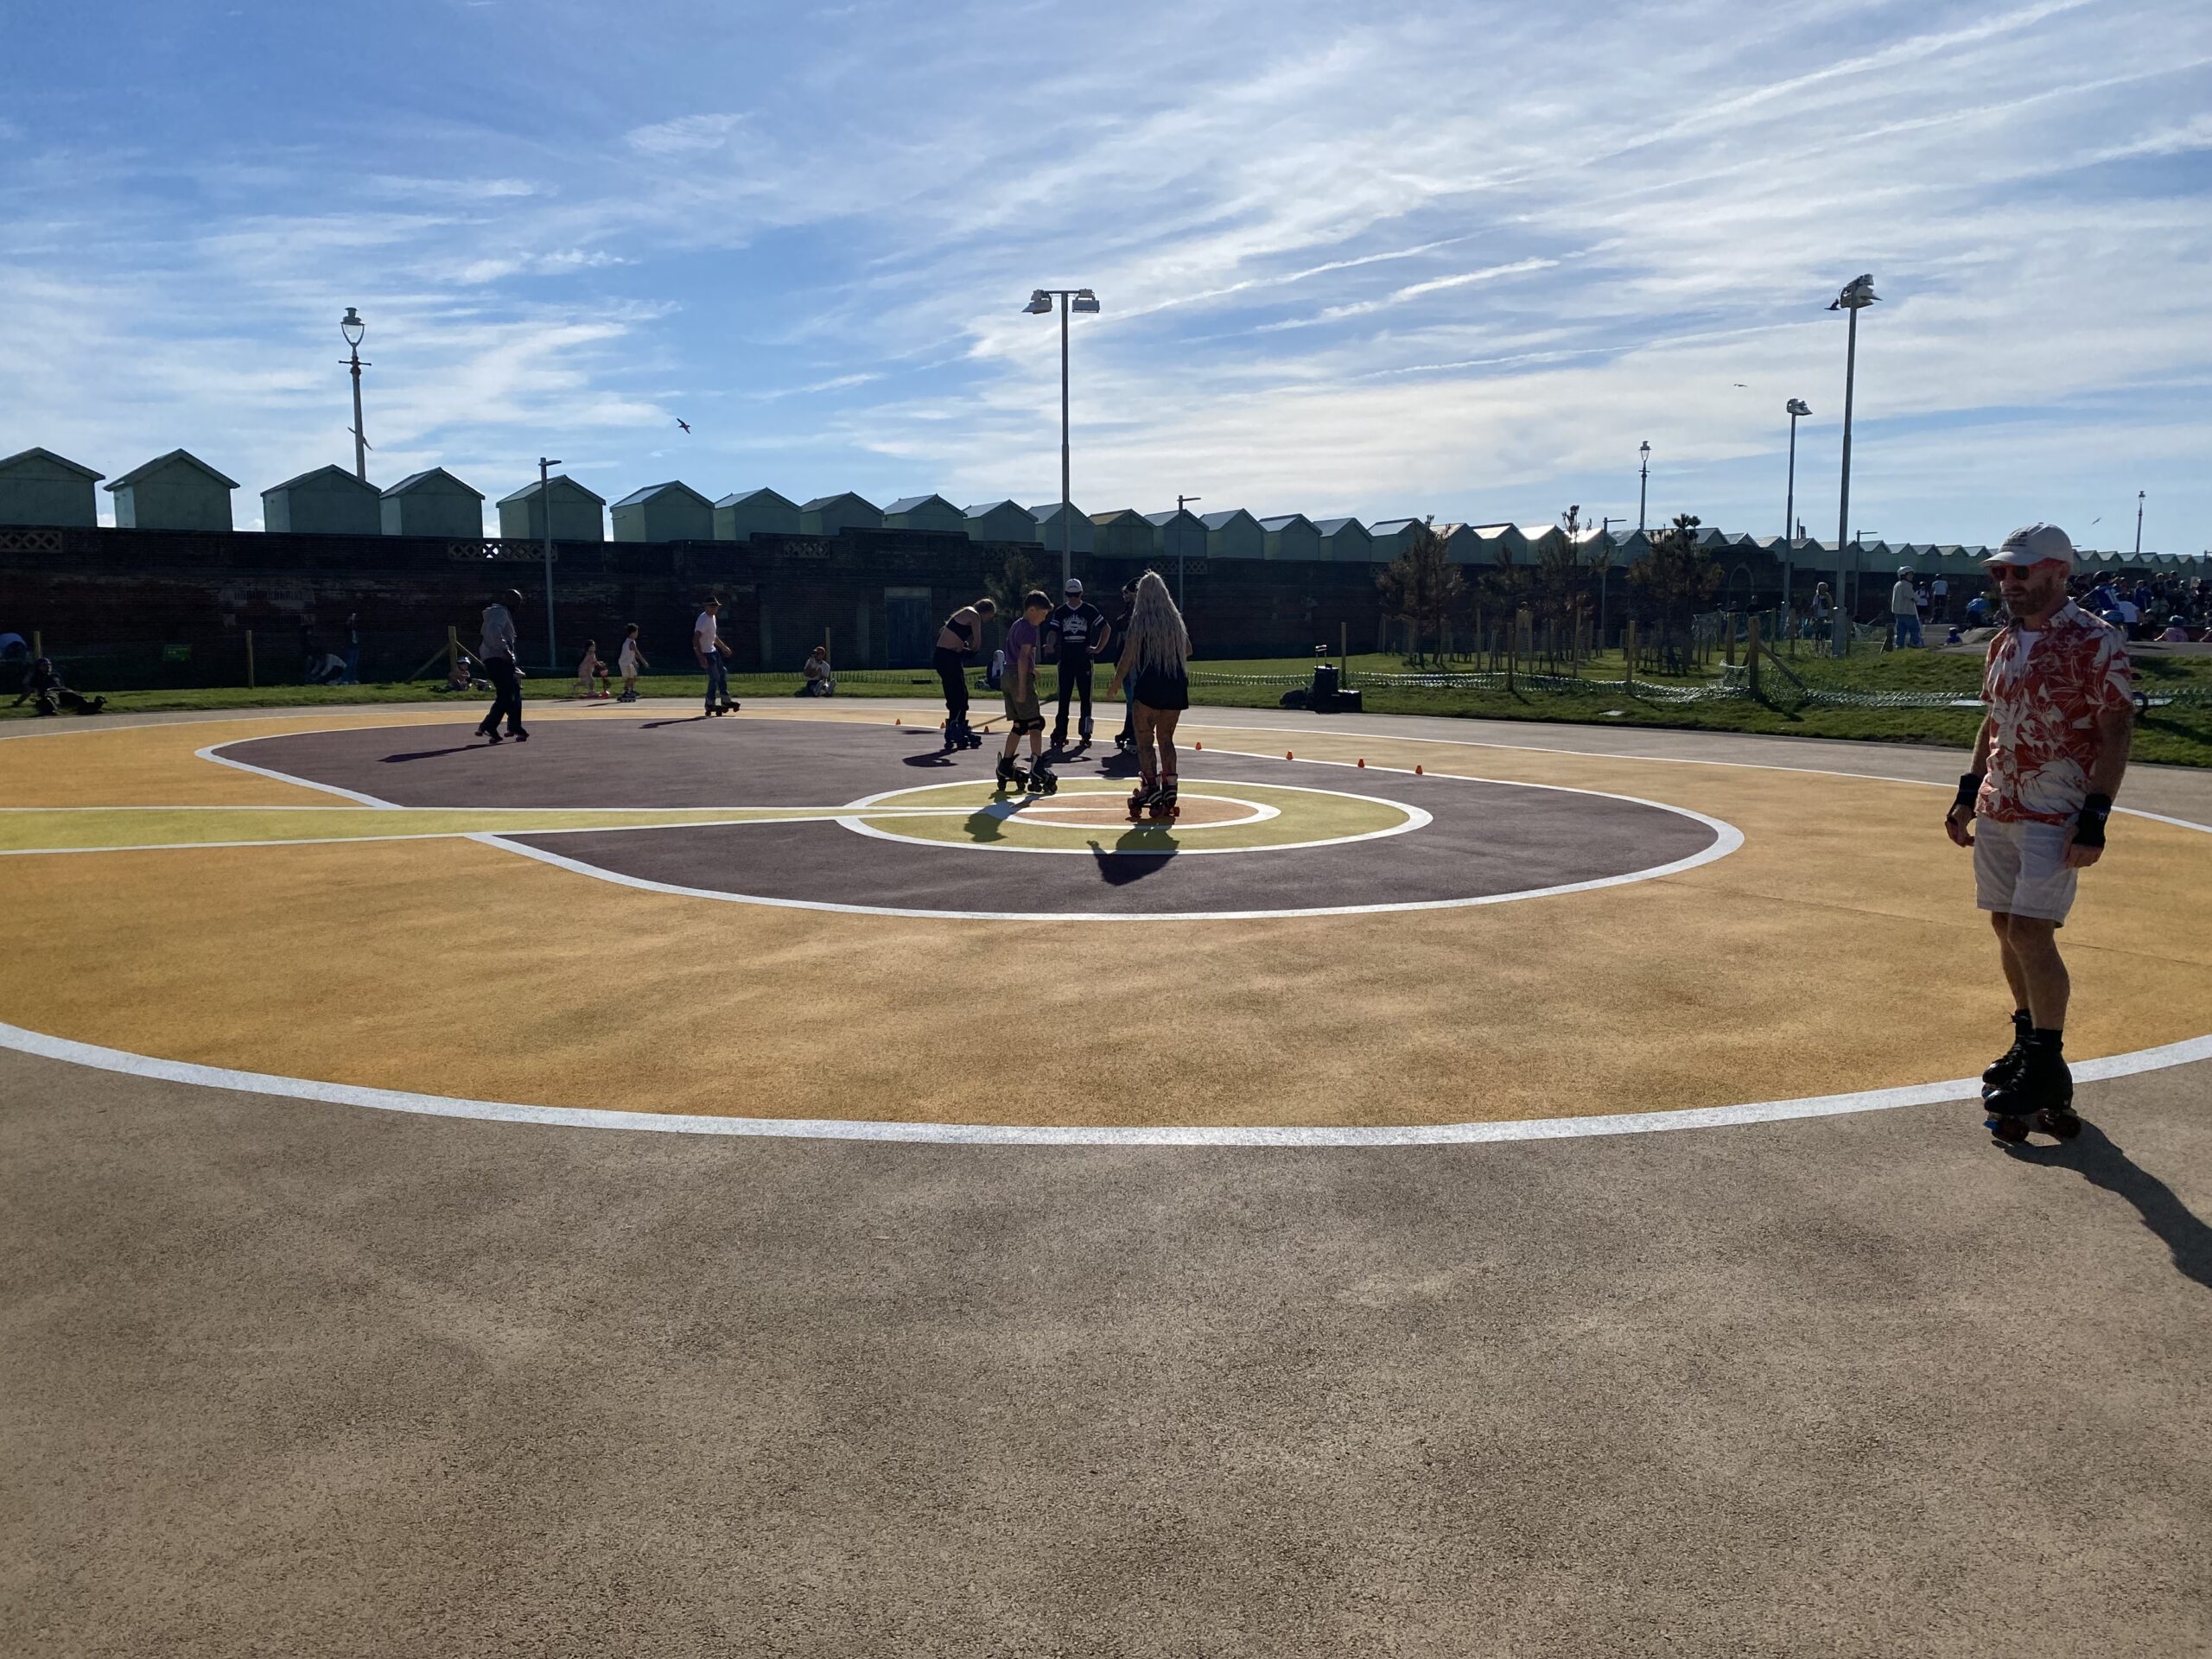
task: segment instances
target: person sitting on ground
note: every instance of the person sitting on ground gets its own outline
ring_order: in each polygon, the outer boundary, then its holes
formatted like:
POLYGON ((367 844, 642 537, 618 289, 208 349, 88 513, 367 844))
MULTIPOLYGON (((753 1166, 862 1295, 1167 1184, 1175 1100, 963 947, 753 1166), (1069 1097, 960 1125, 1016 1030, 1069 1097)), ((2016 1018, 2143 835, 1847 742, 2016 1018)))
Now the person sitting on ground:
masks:
POLYGON ((826 697, 834 694, 835 683, 826 645, 817 645, 803 666, 804 682, 798 694, 804 696, 826 697))
POLYGON ((2168 626, 2158 637, 2162 642, 2173 643, 2188 643, 2190 637, 2187 628, 2185 618, 2178 613, 2169 616, 2168 626))
POLYGON ((104 694, 89 699, 64 684, 50 658, 40 657, 32 663, 25 674, 22 689, 10 707, 19 707, 26 699, 33 701, 37 716, 56 716, 65 709, 83 715, 100 714, 107 702, 104 694))

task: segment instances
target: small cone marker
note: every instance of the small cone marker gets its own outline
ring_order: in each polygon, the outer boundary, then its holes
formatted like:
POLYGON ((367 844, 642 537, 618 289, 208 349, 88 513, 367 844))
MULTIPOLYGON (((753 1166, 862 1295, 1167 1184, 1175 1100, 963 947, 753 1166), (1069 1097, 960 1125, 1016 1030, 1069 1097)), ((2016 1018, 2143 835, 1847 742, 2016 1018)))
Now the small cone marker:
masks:
POLYGON ((1286 761, 1295 760, 1293 753, 1286 751, 1286 761))
POLYGON ((1357 760, 1357 767, 1361 769, 1364 768, 1365 763, 1363 756, 1357 760))
POLYGON ((1422 766, 1417 763, 1414 771, 1416 775, 1423 775, 1423 769, 1422 766))
POLYGON ((1196 750, 1203 751, 1203 742, 1200 741, 1195 743, 1194 747, 1196 750))

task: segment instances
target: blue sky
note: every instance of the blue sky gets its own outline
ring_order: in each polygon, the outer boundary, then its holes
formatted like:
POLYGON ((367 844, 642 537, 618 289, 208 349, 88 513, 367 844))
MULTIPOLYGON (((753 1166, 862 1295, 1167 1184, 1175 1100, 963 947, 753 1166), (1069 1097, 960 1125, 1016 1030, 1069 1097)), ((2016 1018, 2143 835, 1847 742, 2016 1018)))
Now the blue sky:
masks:
POLYGON ((1862 321, 1853 487, 1856 526, 1891 538, 1984 541, 2039 516, 2101 547, 2132 542, 2136 490, 2147 491, 2146 548, 2198 551, 2212 530, 2212 7, 2170 3, 1344 7, 1300 3, 752 6, 410 0, 356 10, 168 3, 16 9, 0 67, 0 453, 41 443, 114 474, 181 444, 239 479, 238 522, 257 524, 259 488, 352 453, 339 313, 365 313, 372 480, 442 463, 497 499, 551 453, 607 498, 673 476, 703 491, 1058 498, 1058 325, 1020 312, 1033 286, 1090 284, 1105 308, 1074 329, 1075 499, 1090 512, 1199 494, 1206 509, 1549 522, 1568 505, 1634 520, 1637 442, 1653 444, 1650 510, 1768 534, 1783 530, 1787 397, 1802 396, 1797 503, 1812 534, 1834 534, 1844 326, 1824 302, 1862 270, 1885 297, 1862 321))

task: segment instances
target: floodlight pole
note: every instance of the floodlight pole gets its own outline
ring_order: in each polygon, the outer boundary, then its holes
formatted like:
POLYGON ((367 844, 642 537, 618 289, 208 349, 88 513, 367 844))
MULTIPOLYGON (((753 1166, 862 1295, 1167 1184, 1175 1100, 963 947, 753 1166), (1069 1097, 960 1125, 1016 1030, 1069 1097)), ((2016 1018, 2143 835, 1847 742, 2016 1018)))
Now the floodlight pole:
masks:
POLYGON ((555 624, 553 567, 553 540, 550 510, 549 471, 551 465, 563 464, 558 459, 540 457, 539 463, 541 475, 540 507, 543 517, 543 540, 549 652, 547 659, 549 672, 557 672, 558 658, 555 624))
POLYGON ((1783 563, 1784 578, 1783 587, 1783 607, 1786 612, 1790 605, 1794 573, 1795 519, 1794 508, 1794 477, 1796 436, 1798 418, 1811 410, 1802 399, 1792 397, 1786 405, 1790 420, 1783 563))
POLYGON ((1056 298, 1061 318, 1062 466, 1062 587, 1071 577, 1071 499, 1070 452, 1070 315, 1076 309, 1095 314, 1100 307, 1090 289, 1037 289, 1024 309, 1027 315, 1046 315, 1053 310, 1056 298))
POLYGON ((2139 488, 2139 503, 2134 549, 2134 556, 2139 562, 2141 556, 2143 518, 2145 492, 2139 488))
POLYGON ((1648 482, 1649 444, 1647 439, 1641 443, 1640 453, 1642 462, 1640 472, 1638 527, 1639 533, 1644 532, 1646 528, 1646 499, 1648 482))
POLYGON ((1849 496, 1855 360, 1856 321, 1859 312, 1879 298, 1872 291, 1872 275, 1862 275, 1847 284, 1827 308, 1846 310, 1848 317, 1846 393, 1841 454, 1836 601, 1832 642, 1840 658, 1848 655, 1851 638, 1851 619, 1846 599, 1844 550, 1850 533, 1849 496))

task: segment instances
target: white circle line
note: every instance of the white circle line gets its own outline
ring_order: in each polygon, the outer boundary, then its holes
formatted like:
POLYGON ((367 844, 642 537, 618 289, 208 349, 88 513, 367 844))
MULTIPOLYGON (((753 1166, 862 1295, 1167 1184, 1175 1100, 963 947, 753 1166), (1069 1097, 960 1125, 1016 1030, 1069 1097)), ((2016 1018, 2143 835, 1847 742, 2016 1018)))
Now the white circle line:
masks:
MULTIPOLYGON (((1039 1126, 816 1119, 743 1118, 557 1107, 461 1098, 313 1080, 159 1058, 55 1037, 0 1022, 0 1046, 35 1056, 157 1081, 424 1116, 653 1133, 906 1142, 1055 1147, 1134 1146, 1337 1147, 1401 1147, 1561 1139, 1728 1126, 1901 1108, 1980 1097, 1980 1079, 1969 1078, 1817 1096, 1669 1111, 1424 1125, 1360 1126, 1039 1126)), ((2212 1058, 2212 1035, 2074 1064, 2076 1081, 2109 1080, 2212 1058)))
MULTIPOLYGON (((1261 788, 1374 802, 1404 814, 1402 822, 1381 830, 1327 838, 1248 847, 1166 849, 1155 853, 1141 849, 1105 849, 1111 855, 1185 857, 1209 855, 1255 855, 1331 847, 1395 836, 1426 827, 1434 820, 1425 810, 1380 796, 1356 796, 1345 791, 1306 786, 1214 779, 1204 780, 1211 788, 1261 788)), ((896 835, 857 818, 838 820, 842 826, 861 835, 912 845, 961 850, 1097 857, 1093 849, 1002 845, 981 846, 896 835)), ((850 804, 855 808, 876 809, 903 794, 922 791, 902 789, 866 798, 850 804)), ((1223 798, 1200 795, 1187 798, 1223 798)), ((1269 912, 1265 914, 1290 914, 1297 912, 1269 912)), ((923 785, 922 790, 946 785, 923 785)))

